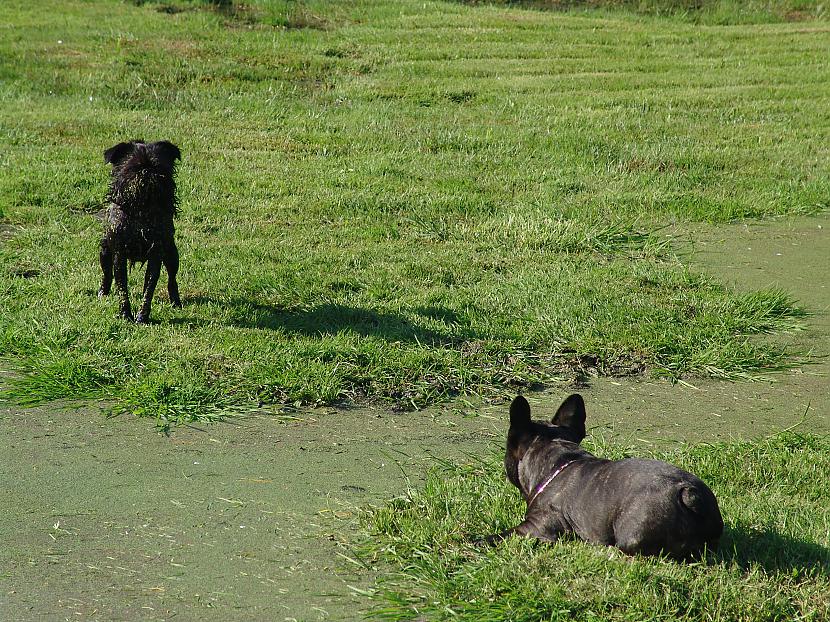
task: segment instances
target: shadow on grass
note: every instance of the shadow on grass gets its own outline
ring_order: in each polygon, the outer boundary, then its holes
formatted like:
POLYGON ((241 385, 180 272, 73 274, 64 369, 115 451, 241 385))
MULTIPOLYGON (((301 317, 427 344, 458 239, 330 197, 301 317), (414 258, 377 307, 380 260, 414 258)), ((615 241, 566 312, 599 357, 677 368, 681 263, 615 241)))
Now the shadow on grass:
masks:
MULTIPOLYGON (((391 342, 398 341, 417 342, 426 345, 456 345, 476 338, 472 331, 461 325, 462 321, 454 311, 439 307, 416 307, 411 311, 418 316, 444 325, 447 330, 435 330, 416 325, 405 315, 333 303, 324 303, 308 309, 286 309, 241 298, 220 299, 202 296, 184 298, 185 309, 188 305, 215 305, 225 308, 229 316, 228 325, 244 328, 285 331, 311 337, 347 331, 361 335, 379 337, 391 342)), ((192 318, 175 318, 170 323, 198 323, 192 318)))
POLYGON ((790 574, 797 571, 830 576, 830 550, 815 543, 796 539, 779 533, 770 528, 758 529, 739 522, 735 527, 726 526, 719 548, 718 558, 728 562, 733 562, 745 570, 754 565, 760 566, 769 573, 784 572, 790 574))

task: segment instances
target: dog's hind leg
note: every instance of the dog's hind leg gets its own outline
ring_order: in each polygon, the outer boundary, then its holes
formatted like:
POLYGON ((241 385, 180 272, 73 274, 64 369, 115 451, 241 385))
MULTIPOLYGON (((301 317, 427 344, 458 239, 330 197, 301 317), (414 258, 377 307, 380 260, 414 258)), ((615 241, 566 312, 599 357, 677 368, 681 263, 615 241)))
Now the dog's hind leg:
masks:
POLYGON ((105 239, 101 241, 99 257, 100 264, 103 274, 100 288, 98 292, 99 298, 110 294, 113 277, 113 257, 111 249, 105 239))
POLYGON ((147 263, 147 268, 145 274, 142 304, 140 310, 135 319, 137 323, 145 324, 149 322, 152 298, 160 275, 161 263, 160 257, 151 257, 147 263))
POLYGON ((168 274, 168 280, 167 289, 171 305, 177 308, 181 308, 182 304, 180 298, 177 280, 176 278, 179 267, 179 254, 176 246, 173 242, 169 248, 163 259, 163 263, 168 274))
POLYGON ((120 301, 120 314, 124 319, 133 320, 129 299, 127 272, 127 259, 122 248, 113 252, 112 257, 115 285, 119 295, 120 301))

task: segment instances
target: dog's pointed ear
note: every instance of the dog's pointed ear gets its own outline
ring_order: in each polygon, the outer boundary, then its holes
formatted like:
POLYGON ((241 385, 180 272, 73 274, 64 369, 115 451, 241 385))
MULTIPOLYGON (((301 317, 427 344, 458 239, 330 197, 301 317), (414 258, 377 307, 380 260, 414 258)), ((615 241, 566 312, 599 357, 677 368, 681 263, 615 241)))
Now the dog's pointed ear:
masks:
POLYGON ((584 401, 581 395, 577 394, 572 394, 560 406, 552 420, 553 424, 558 426, 567 428, 578 435, 580 441, 585 437, 586 433, 585 427, 586 413, 584 401))
POLYGON ((519 395, 512 402, 510 408, 510 421, 511 427, 518 428, 523 428, 528 426, 531 421, 530 406, 526 399, 523 396, 519 395))
POLYGON ((169 160, 172 164, 176 160, 181 160, 181 153, 178 147, 168 141, 161 141, 156 143, 156 147, 159 153, 169 160))
POLYGON ((115 165, 122 161, 133 152, 135 146, 133 142, 126 143, 122 142, 108 149, 104 153, 105 162, 115 165))

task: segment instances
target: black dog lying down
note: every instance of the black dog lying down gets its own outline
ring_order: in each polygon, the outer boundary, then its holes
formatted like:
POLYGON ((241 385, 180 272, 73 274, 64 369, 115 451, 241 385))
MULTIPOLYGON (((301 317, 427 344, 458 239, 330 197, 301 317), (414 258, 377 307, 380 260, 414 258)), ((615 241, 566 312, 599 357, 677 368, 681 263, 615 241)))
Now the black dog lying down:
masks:
POLYGON ((100 262, 103 274, 99 297, 109 295, 114 275, 120 299, 120 315, 129 320, 133 320, 127 287, 127 263, 147 262, 143 291, 143 301, 135 322, 148 323, 150 314, 152 297, 160 275, 160 269, 163 262, 168 274, 168 292, 171 303, 176 307, 181 306, 176 276, 179 265, 179 255, 174 239, 174 218, 177 212, 176 188, 174 178, 175 161, 182 159, 178 147, 167 141, 151 143, 136 140, 128 143, 120 143, 104 152, 105 161, 112 164, 112 177, 107 199, 109 203, 106 215, 105 232, 100 245, 100 262))
POLYGON ((516 527, 488 538, 489 543, 497 542, 512 533, 531 536, 553 543, 561 534, 572 533, 585 541, 616 546, 628 554, 665 555, 680 559, 697 559, 705 548, 715 550, 723 529, 723 522, 715 495, 698 477, 666 463, 654 460, 628 459, 613 461, 597 458, 580 447, 579 443, 585 436, 585 406, 581 396, 575 393, 565 400, 550 423, 531 420, 529 403, 520 395, 511 404, 505 463, 506 476, 521 492, 527 503, 526 519, 516 527))

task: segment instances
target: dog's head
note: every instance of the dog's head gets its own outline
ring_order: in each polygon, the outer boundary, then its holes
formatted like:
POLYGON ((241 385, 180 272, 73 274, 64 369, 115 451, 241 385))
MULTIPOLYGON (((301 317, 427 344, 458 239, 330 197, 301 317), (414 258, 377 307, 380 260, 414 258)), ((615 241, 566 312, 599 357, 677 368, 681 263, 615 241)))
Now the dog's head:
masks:
POLYGON ((586 436, 585 423, 586 416, 584 400, 579 394, 572 394, 560 406, 550 423, 531 419, 530 405, 523 396, 517 396, 510 405, 510 425, 508 433, 505 457, 505 469, 508 479, 519 488, 519 463, 530 446, 537 439, 566 441, 578 444, 586 436))
POLYGON ((112 175, 109 199, 130 211, 136 209, 145 209, 149 206, 161 206, 175 214, 177 210, 174 175, 176 160, 181 160, 181 152, 177 146, 167 141, 147 143, 142 140, 134 140, 117 144, 104 152, 104 160, 112 165, 112 175))
POLYGON ((181 160, 181 152, 177 146, 167 141, 162 141, 151 143, 146 143, 142 140, 135 140, 128 142, 122 142, 104 151, 104 160, 113 166, 113 173, 117 174, 123 171, 137 172, 144 169, 150 169, 172 175, 176 160, 181 160))

